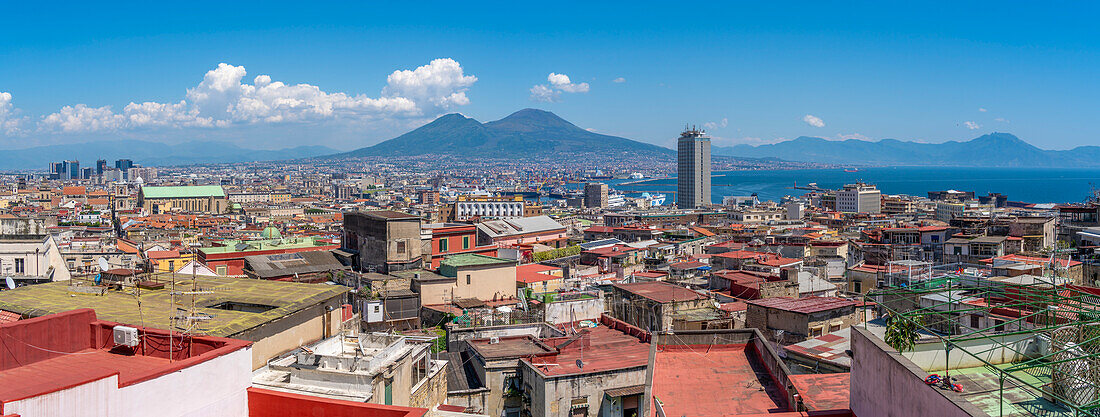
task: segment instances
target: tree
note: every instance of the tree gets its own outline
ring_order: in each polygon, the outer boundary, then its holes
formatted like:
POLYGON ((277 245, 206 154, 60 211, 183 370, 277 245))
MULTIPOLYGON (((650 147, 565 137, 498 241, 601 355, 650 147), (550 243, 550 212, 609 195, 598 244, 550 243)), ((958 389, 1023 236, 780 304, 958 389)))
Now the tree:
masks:
POLYGON ((887 317, 887 322, 885 334, 885 342, 900 353, 905 351, 912 350, 919 336, 918 330, 922 325, 920 317, 908 318, 898 314, 892 314, 887 317))

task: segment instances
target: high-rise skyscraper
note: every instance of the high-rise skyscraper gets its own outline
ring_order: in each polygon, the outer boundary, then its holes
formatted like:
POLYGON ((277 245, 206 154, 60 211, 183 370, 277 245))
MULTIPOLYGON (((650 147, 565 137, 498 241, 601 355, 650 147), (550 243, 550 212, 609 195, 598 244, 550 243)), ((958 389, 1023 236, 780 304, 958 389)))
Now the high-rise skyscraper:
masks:
POLYGON ((79 166, 79 161, 75 160, 69 161, 62 161, 64 168, 61 179, 65 180, 78 179, 82 178, 79 166))
POLYGON ((98 159, 100 160, 97 160, 95 169, 96 171, 96 176, 102 176, 104 172, 107 168, 108 167, 107 162, 107 161, 103 159, 98 159))
POLYGON ((120 159, 115 161, 115 167, 121 171, 124 179, 129 179, 129 169, 133 167, 133 161, 129 159, 120 159))
POLYGON ((712 204, 711 195, 711 142, 709 137, 705 136, 705 132, 692 127, 682 133, 677 143, 678 159, 677 205, 680 209, 690 209, 712 204))

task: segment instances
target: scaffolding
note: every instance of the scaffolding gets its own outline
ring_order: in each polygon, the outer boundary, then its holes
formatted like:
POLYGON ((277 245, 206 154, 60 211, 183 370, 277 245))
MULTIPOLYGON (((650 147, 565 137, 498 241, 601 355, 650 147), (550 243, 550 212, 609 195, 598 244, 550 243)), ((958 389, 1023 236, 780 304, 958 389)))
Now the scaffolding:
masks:
POLYGON ((865 295, 865 301, 877 303, 879 315, 907 321, 917 327, 923 345, 942 346, 925 370, 942 371, 950 376, 964 375, 964 369, 984 368, 981 372, 984 377, 992 373, 997 379, 987 378, 986 387, 976 379, 968 390, 976 391, 967 399, 981 404, 989 415, 1095 416, 1100 414, 1100 290, 1072 285, 1054 273, 1042 276, 993 277, 989 266, 961 264, 931 265, 907 264, 905 268, 889 270, 882 278, 880 288, 865 295), (942 369, 937 355, 942 350, 942 369))

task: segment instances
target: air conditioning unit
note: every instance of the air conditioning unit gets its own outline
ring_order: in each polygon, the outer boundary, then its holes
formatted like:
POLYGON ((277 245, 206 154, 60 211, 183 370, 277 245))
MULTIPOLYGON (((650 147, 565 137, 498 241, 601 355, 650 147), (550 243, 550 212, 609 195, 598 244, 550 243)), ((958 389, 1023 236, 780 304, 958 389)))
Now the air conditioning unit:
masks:
POLYGON ((132 327, 122 326, 115 326, 113 329, 113 340, 116 345, 132 347, 137 347, 140 343, 140 338, 138 329, 132 327))

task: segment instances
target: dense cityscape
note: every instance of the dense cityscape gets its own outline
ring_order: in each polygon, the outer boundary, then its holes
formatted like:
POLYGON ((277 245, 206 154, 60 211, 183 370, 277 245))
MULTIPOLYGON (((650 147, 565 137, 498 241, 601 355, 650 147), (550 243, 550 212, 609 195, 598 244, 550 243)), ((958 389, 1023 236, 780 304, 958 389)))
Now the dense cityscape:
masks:
POLYGON ((988 412, 990 407, 1026 410, 1038 401, 1044 410, 1073 413, 1098 400, 1081 368, 1092 362, 1091 338, 1100 272, 1093 250, 1100 244, 1100 203, 1039 204, 948 188, 917 196, 884 194, 875 184, 853 183, 834 190, 811 184, 793 187, 783 201, 763 201, 754 195, 711 195, 712 169, 799 169, 800 165, 739 165, 712 161, 710 136, 692 127, 679 137, 676 158, 606 161, 601 168, 536 161, 442 161, 433 157, 324 159, 209 165, 143 167, 129 159, 51 162, 46 170, 5 176, 0 264, 5 282, 0 298, 6 353, 4 413, 60 416, 75 386, 92 388, 103 375, 115 374, 96 406, 112 415, 144 415, 140 397, 176 386, 193 387, 179 415, 199 415, 213 406, 229 415, 281 415, 285 407, 338 410, 337 415, 459 415, 522 416, 757 415, 777 411, 833 415, 883 415, 900 400, 922 409, 951 406, 988 412), (622 193, 619 186, 675 177, 675 194, 622 193), (962 395, 875 401, 896 390, 939 390, 941 385, 962 395), (706 386, 722 386, 726 393, 703 399, 696 394, 706 386), (12 388, 33 374, 44 382, 12 388), (990 406, 989 389, 1003 401, 990 406))
POLYGON ((1100 416, 1100 152, 1094 135, 1100 34, 1093 4, 727 2, 629 3, 420 2, 207 3, 111 3, 5 4, 0 32, 0 417, 1073 417, 1100 416))

